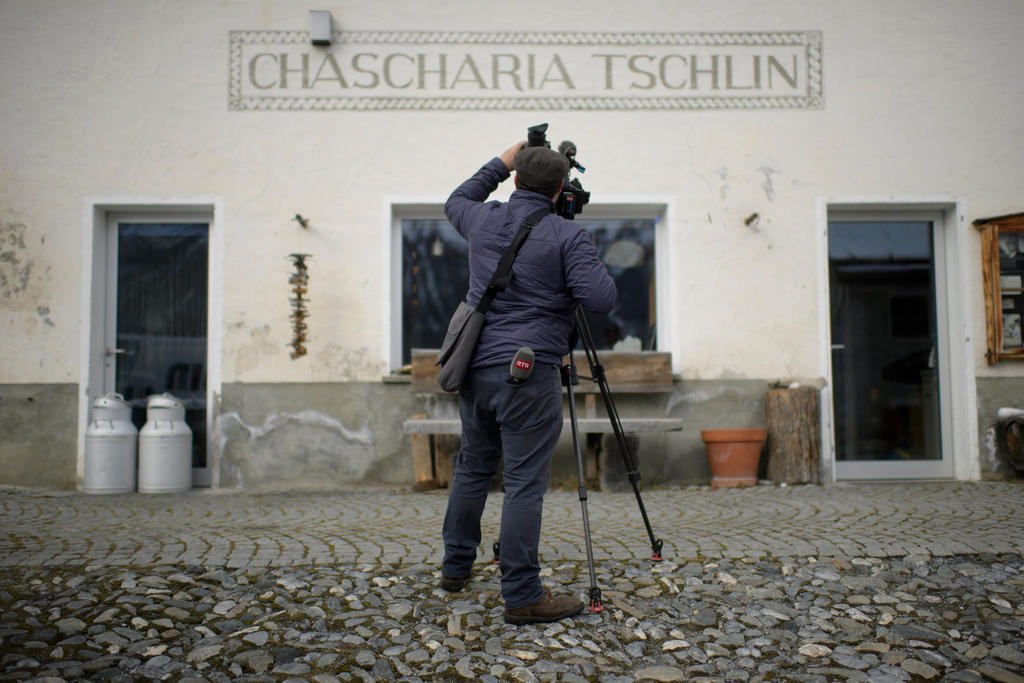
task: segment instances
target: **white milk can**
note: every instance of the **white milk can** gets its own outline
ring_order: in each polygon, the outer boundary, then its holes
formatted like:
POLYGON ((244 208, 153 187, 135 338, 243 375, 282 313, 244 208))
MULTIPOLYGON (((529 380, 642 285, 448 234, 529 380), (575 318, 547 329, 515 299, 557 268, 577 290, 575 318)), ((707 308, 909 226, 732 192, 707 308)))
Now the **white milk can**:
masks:
POLYGON ((110 393, 105 396, 93 398, 91 420, 87 428, 85 439, 85 460, 83 492, 93 494, 133 493, 136 488, 138 431, 131 420, 132 407, 118 393, 110 393))
POLYGON ((139 433, 138 489, 142 493, 170 493, 188 491, 192 486, 192 433, 185 421, 185 402, 167 393, 150 396, 147 401, 147 421, 139 433))

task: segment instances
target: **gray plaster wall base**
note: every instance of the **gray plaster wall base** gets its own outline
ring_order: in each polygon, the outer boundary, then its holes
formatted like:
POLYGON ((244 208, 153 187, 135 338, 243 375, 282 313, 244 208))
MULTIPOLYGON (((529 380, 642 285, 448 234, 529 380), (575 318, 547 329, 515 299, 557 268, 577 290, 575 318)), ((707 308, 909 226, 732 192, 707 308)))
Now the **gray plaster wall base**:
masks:
MULTIPOLYGON (((232 383, 224 385, 217 411, 211 446, 217 487, 246 489, 325 488, 354 483, 412 484, 411 439, 402 432, 402 422, 417 413, 437 417, 458 415, 453 397, 411 393, 407 383, 368 382, 364 383, 232 383)), ((672 393, 645 396, 615 395, 616 405, 621 417, 670 417, 683 420, 683 431, 636 435, 636 451, 643 486, 706 484, 710 477, 700 429, 765 426, 765 398, 771 383, 763 380, 678 380, 672 393)), ((76 486, 79 389, 77 384, 0 384, 0 484, 56 489, 72 489, 76 486)), ((1003 407, 1024 407, 1024 378, 977 378, 981 475, 987 479, 1018 479, 999 450, 995 434, 996 412, 1003 407)), ((556 485, 575 486, 575 462, 571 440, 566 432, 557 447, 551 475, 556 485)), ((612 470, 617 456, 606 447, 604 480, 610 486, 621 477, 621 470, 612 470)), ((603 404, 597 400, 598 414, 603 416, 603 404)))
MULTIPOLYGON (((294 487, 328 487, 352 483, 412 483, 411 440, 402 430, 402 422, 417 413, 439 418, 457 415, 456 397, 412 393, 407 384, 367 382, 307 384, 235 383, 224 386, 215 423, 216 486, 251 490, 294 487)), ((709 380, 677 382, 674 393, 614 396, 620 417, 672 417, 684 420, 683 432, 640 433, 631 439, 644 486, 708 483, 710 475, 699 432, 701 428, 764 426, 764 403, 768 382, 758 380, 709 380)), ((567 429, 558 444, 552 467, 552 482, 557 486, 575 486, 576 468, 571 436, 567 429)), ((603 488, 629 487, 618 453, 613 453, 605 440, 603 488)), ((605 416, 603 401, 597 400, 597 417, 605 416)))
POLYGON ((236 383, 224 385, 214 428, 214 447, 217 452, 215 486, 250 490, 293 487, 327 488, 357 482, 410 483, 413 477, 410 440, 401 430, 401 423, 411 415, 423 411, 421 403, 403 384, 345 382, 339 383, 236 383))
MULTIPOLYGON (((700 436, 701 429, 763 427, 765 423, 765 399, 770 383, 764 380, 687 380, 676 382, 672 393, 639 395, 623 394, 613 396, 619 417, 669 417, 683 420, 684 428, 678 431, 630 434, 627 444, 636 458, 642 487, 669 485, 707 484, 711 478, 705 448, 700 436)), ((602 490, 629 491, 631 486, 626 477, 626 468, 614 437, 610 435, 601 439, 601 467, 600 486, 602 490)), ((565 482, 575 482, 575 463, 570 439, 564 449, 561 442, 553 466, 553 479, 557 482, 560 475, 565 482)), ((605 415, 603 401, 597 399, 598 415, 605 415)), ((568 438, 563 434, 562 443, 568 438)))
POLYGON ((1020 476, 1010 466, 1007 455, 998 442, 997 435, 997 413, 1000 408, 1013 408, 1024 409, 1024 378, 976 378, 980 451, 980 467, 982 479, 1014 479, 1020 476))
POLYGON ((78 384, 4 384, 0 387, 0 484, 60 489, 72 489, 76 487, 77 467, 77 418, 79 402, 78 384))

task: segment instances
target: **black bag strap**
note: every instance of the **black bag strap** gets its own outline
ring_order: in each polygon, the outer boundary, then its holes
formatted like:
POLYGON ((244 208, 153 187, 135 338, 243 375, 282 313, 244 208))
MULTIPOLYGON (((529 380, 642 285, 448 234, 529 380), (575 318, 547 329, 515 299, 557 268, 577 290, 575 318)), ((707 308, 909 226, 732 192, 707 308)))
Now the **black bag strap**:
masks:
POLYGON ((476 308, 479 313, 486 313, 497 294, 505 290, 510 282, 512 276, 511 267, 515 257, 535 225, 544 217, 553 211, 546 208, 532 214, 526 218, 512 242, 503 254, 486 290, 476 308))

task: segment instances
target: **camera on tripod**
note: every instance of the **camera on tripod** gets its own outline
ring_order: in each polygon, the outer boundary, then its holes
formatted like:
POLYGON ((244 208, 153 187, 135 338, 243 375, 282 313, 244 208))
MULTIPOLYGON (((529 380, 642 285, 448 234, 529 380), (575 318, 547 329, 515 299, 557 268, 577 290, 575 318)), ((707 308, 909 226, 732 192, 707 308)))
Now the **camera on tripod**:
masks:
MULTIPOLYGON (((574 216, 582 212, 583 206, 589 202, 590 193, 584 190, 578 178, 570 178, 567 172, 562 191, 556 203, 556 211, 560 216, 572 220, 574 216)), ((552 147, 546 137, 548 123, 542 123, 528 128, 528 136, 525 147, 552 147)), ((582 174, 586 169, 576 161, 577 147, 572 141, 564 140, 559 144, 558 151, 569 159, 570 169, 575 168, 582 174)))

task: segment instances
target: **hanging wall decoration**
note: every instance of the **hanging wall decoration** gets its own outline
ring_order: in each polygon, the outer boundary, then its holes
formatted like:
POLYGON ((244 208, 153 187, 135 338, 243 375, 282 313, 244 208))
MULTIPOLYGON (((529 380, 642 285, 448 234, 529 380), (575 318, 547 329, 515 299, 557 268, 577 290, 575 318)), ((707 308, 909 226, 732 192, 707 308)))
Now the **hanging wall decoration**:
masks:
POLYGON ((306 298, 309 276, 306 260, 313 257, 308 254, 292 253, 288 258, 293 261, 294 271, 289 279, 289 283, 292 287, 292 292, 295 296, 290 299, 292 310, 290 316, 293 331, 292 340, 289 346, 293 349, 289 356, 294 360, 308 353, 305 346, 307 327, 306 321, 309 315, 306 305, 310 301, 306 298))

